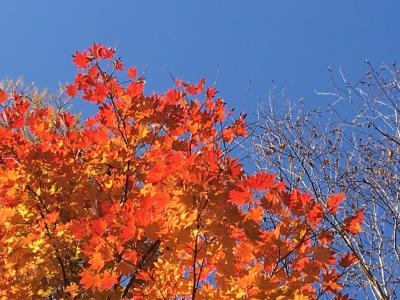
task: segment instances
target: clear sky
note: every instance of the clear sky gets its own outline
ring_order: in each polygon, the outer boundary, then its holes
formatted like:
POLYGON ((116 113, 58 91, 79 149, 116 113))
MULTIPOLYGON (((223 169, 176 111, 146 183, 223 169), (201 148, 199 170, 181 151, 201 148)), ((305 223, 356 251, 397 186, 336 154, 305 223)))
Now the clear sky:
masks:
POLYGON ((376 65, 398 59, 400 54, 399 22, 400 0, 343 0, 329 1, 321 0, 289 1, 279 0, 224 1, 212 0, 192 1, 188 0, 130 1, 79 0, 59 1, 50 0, 2 1, 0 11, 1 40, 0 45, 0 79, 24 77, 26 82, 34 81, 40 88, 49 87, 52 91, 61 83, 70 82, 76 73, 70 59, 75 50, 85 49, 95 42, 118 48, 118 52, 123 58, 125 64, 137 65, 140 73, 147 66, 147 91, 163 91, 172 83, 166 69, 170 70, 176 78, 193 81, 205 76, 209 81, 214 81, 219 69, 217 88, 229 106, 239 107, 245 95, 250 80, 251 85, 245 110, 254 113, 259 98, 265 98, 273 80, 277 82, 279 87, 286 87, 287 94, 296 99, 303 96, 308 104, 317 105, 324 100, 313 94, 315 89, 324 90, 330 85, 326 66, 331 65, 337 70, 340 64, 349 79, 361 77, 366 68, 362 61, 367 57, 376 65))

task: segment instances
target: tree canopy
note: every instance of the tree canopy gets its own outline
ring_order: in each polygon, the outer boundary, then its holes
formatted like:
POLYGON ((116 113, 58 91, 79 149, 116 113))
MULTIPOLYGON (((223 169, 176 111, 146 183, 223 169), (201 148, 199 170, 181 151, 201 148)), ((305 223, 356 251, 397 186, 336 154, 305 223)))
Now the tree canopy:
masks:
MULTIPOLYGON (((178 80, 173 87, 164 93, 145 94, 145 77, 138 75, 135 67, 125 67, 120 59, 115 59, 115 50, 95 43, 91 48, 74 54, 73 61, 78 70, 73 83, 65 87, 66 96, 52 97, 11 84, 3 84, 0 93, 0 296, 9 298, 38 297, 50 299, 83 298, 110 299, 314 299, 326 296, 346 299, 341 283, 341 277, 349 266, 358 262, 354 255, 334 246, 335 238, 325 216, 336 216, 338 207, 345 198, 344 194, 333 194, 322 203, 295 188, 290 189, 272 175, 264 172, 248 174, 233 153, 238 142, 247 135, 244 115, 233 118, 232 111, 227 112, 224 101, 218 97, 215 86, 206 87, 204 78, 194 84, 178 80), (70 111, 68 104, 78 98, 93 103, 97 111, 83 122, 70 111)), ((342 231, 355 235, 360 233, 364 210, 358 210, 352 216, 337 216, 342 231)))

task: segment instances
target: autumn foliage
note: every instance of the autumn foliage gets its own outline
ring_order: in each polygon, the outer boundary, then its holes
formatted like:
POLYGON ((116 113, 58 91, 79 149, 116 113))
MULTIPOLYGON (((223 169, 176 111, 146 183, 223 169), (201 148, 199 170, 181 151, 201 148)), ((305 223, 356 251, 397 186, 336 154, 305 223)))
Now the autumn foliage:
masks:
MULTIPOLYGON (((354 256, 334 248, 334 238, 325 220, 326 214, 335 215, 345 195, 332 195, 325 203, 319 203, 297 190, 290 191, 272 175, 266 173, 246 174, 239 160, 231 155, 234 143, 247 134, 244 114, 235 119, 225 109, 225 104, 217 95, 214 87, 206 87, 204 79, 195 84, 177 81, 174 87, 162 94, 147 95, 144 91, 144 79, 134 67, 125 68, 120 59, 114 59, 115 51, 94 43, 91 49, 73 54, 73 62, 79 70, 72 84, 66 86, 65 91, 70 98, 80 98, 96 105, 98 111, 87 120, 81 121, 69 111, 60 107, 35 103, 30 98, 15 90, 0 89, 0 295, 4 298, 73 298, 112 299, 126 298, 141 299, 250 299, 313 299, 326 295, 344 299, 340 278, 346 267, 358 262, 354 256)), ((361 231, 362 211, 342 221, 343 232, 355 234, 361 231)))

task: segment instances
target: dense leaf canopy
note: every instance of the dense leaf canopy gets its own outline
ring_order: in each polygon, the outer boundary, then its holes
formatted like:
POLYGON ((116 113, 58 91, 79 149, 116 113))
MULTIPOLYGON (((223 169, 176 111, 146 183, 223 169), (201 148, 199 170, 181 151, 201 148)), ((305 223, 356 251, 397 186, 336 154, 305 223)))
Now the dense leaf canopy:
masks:
MULTIPOLYGON (((356 262, 354 257, 333 247, 334 238, 325 220, 326 214, 335 215, 344 195, 334 195, 322 204, 297 190, 289 190, 268 173, 246 174, 239 160, 232 155, 239 140, 247 135, 244 114, 235 119, 225 109, 225 103, 217 96, 215 87, 205 87, 205 79, 193 84, 177 80, 173 88, 162 94, 147 95, 144 91, 145 80, 134 67, 125 68, 120 59, 114 59, 115 51, 95 43, 87 51, 74 53, 73 61, 79 70, 72 84, 66 86, 67 99, 46 101, 38 94, 33 95, 17 89, 2 87, 0 95, 0 296, 11 298, 84 298, 107 299, 131 298, 136 299, 181 299, 185 298, 214 299, 314 299, 325 295, 345 299, 339 279, 347 267, 356 262), (84 122, 69 111, 66 104, 77 97, 95 104, 97 112, 84 122)), ((353 234, 360 232, 363 212, 342 221, 342 229, 353 234)))

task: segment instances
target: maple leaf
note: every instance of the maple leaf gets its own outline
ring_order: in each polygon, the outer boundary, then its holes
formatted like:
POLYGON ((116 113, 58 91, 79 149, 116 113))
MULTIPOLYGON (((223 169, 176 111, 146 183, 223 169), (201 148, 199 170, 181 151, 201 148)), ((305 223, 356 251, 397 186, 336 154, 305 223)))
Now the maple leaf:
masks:
POLYGON ((79 240, 88 235, 88 229, 87 224, 83 221, 73 220, 70 225, 69 227, 72 234, 75 238, 75 239, 79 240))
POLYGON ((143 84, 139 82, 133 82, 129 84, 126 90, 127 94, 132 97, 137 97, 142 95, 143 93, 143 84))
POLYGON ((364 215, 365 209, 361 209, 357 211, 355 215, 348 218, 344 221, 344 230, 353 234, 356 234, 362 232, 362 230, 361 223, 362 223, 364 219, 364 215))
POLYGON ((101 279, 99 275, 97 274, 95 274, 90 271, 85 269, 80 274, 81 278, 80 280, 80 284, 84 285, 85 288, 90 289, 94 289, 100 287, 101 287, 101 279))
POLYGON ((209 99, 214 98, 216 94, 216 90, 215 87, 209 87, 208 89, 207 87, 206 93, 206 97, 209 99))
POLYGON ((72 85, 67 85, 65 88, 65 90, 68 96, 73 97, 75 97, 77 94, 77 86, 74 84, 70 84, 72 85))
POLYGON ((135 265, 137 264, 138 259, 138 255, 136 251, 129 251, 125 253, 124 254, 124 259, 128 260, 131 263, 135 265))
POLYGON ((345 195, 342 193, 338 193, 328 198, 326 202, 330 213, 335 214, 337 211, 339 204, 345 199, 345 195))
POLYGON ((150 219, 150 215, 148 211, 144 209, 141 209, 136 212, 135 217, 136 224, 137 224, 140 226, 145 227, 149 224, 151 220, 150 219))
POLYGON ((101 284, 100 282, 101 288, 102 289, 109 289, 113 287, 114 285, 118 283, 118 276, 116 273, 112 272, 105 272, 102 278, 101 279, 101 284))
POLYGON ((315 259, 319 262, 321 262, 328 265, 332 265, 334 263, 335 259, 334 253, 331 249, 323 247, 318 247, 314 249, 315 259))
POLYGON ((307 296, 302 294, 296 294, 294 298, 292 299, 295 300, 308 300, 311 298, 307 296))
POLYGON ((315 228, 317 228, 316 227, 322 219, 324 214, 323 215, 323 210, 322 206, 318 203, 319 204, 314 204, 309 212, 306 216, 306 217, 309 221, 310 222, 312 227, 315 228))
POLYGON ((104 47, 105 46, 95 43, 94 42, 92 46, 89 50, 93 57, 98 60, 101 59, 111 59, 114 55, 115 51, 113 49, 104 47))
POLYGON ((346 253, 345 255, 340 258, 339 263, 340 266, 346 268, 352 265, 357 262, 357 258, 352 254, 350 253, 346 253))
POLYGON ((137 71, 136 67, 129 67, 127 71, 127 74, 129 78, 133 79, 137 77, 137 71))
POLYGON ((96 101, 100 103, 104 102, 104 101, 107 97, 109 92, 107 86, 104 84, 98 83, 100 84, 97 84, 94 91, 93 90, 92 99, 94 101, 96 101))
POLYGON ((308 263, 309 263, 310 259, 309 257, 303 257, 299 259, 298 259, 293 266, 294 269, 297 270, 301 270, 305 268, 308 263))
POLYGON ((264 215, 264 210, 261 208, 263 207, 257 206, 259 207, 252 208, 247 212, 246 217, 247 219, 252 220, 256 223, 259 223, 263 217, 264 215))
POLYGON ((224 141, 228 142, 232 142, 234 139, 235 135, 233 129, 230 127, 226 128, 225 128, 222 133, 222 138, 223 136, 224 141))
POLYGON ((128 241, 134 237, 135 230, 136 230, 133 219, 131 217, 130 220, 127 222, 128 224, 122 228, 122 230, 121 237, 123 242, 127 242, 128 241))
POLYGON ((58 220, 59 216, 59 212, 53 212, 46 214, 46 215, 44 219, 46 223, 46 224, 50 225, 55 223, 58 220))
POLYGON ((89 51, 93 55, 95 59, 100 59, 101 57, 101 49, 103 48, 100 44, 94 43, 93 44, 89 51))
POLYGON ((67 112, 65 113, 64 114, 64 121, 67 128, 69 128, 74 124, 75 120, 72 114, 68 112, 67 112))
POLYGON ((177 104, 179 99, 182 97, 181 92, 175 89, 170 89, 165 93, 164 98, 167 104, 171 105, 175 105, 177 104))
POLYGON ((82 52, 76 51, 76 52, 73 56, 73 61, 76 66, 81 69, 83 69, 89 66, 90 62, 90 60, 87 52, 82 52))
POLYGON ((333 236, 331 232, 329 231, 325 231, 318 235, 319 240, 322 245, 326 245, 331 243, 333 239, 333 236))
POLYGON ((119 71, 123 69, 124 67, 124 65, 123 65, 121 60, 119 59, 118 59, 114 61, 114 67, 116 71, 119 71))
POLYGON ((229 200, 233 203, 237 204, 238 205, 242 205, 249 202, 251 197, 251 191, 245 186, 240 186, 235 189, 230 191, 229 194, 229 200))
POLYGON ((98 234, 96 235, 102 236, 104 234, 105 230, 107 227, 107 222, 103 219, 97 219, 92 222, 92 226, 91 228, 93 233, 98 234))
POLYGON ((342 287, 342 285, 338 283, 337 279, 339 275, 333 271, 331 271, 326 274, 323 275, 323 280, 324 278, 323 284, 325 289, 334 293, 338 292, 342 287))
POLYGON ((104 261, 101 254, 97 252, 90 257, 89 263, 91 267, 91 269, 97 272, 101 269, 102 269, 104 265, 104 261))
POLYGON ((249 184, 250 188, 258 190, 262 190, 266 188, 271 188, 275 187, 275 184, 274 180, 275 176, 262 172, 263 173, 258 173, 252 176, 249 176, 246 181, 249 184))
POLYGON ((205 79, 201 79, 198 83, 197 85, 193 85, 185 83, 182 84, 185 86, 188 93, 194 95, 201 93, 203 91, 203 87, 205 82, 205 79))
POLYGON ((75 283, 72 283, 68 285, 64 290, 66 292, 70 294, 71 294, 72 297, 74 297, 78 295, 79 286, 75 283))
POLYGON ((4 102, 8 97, 8 95, 4 90, 0 88, 0 104, 4 102))

